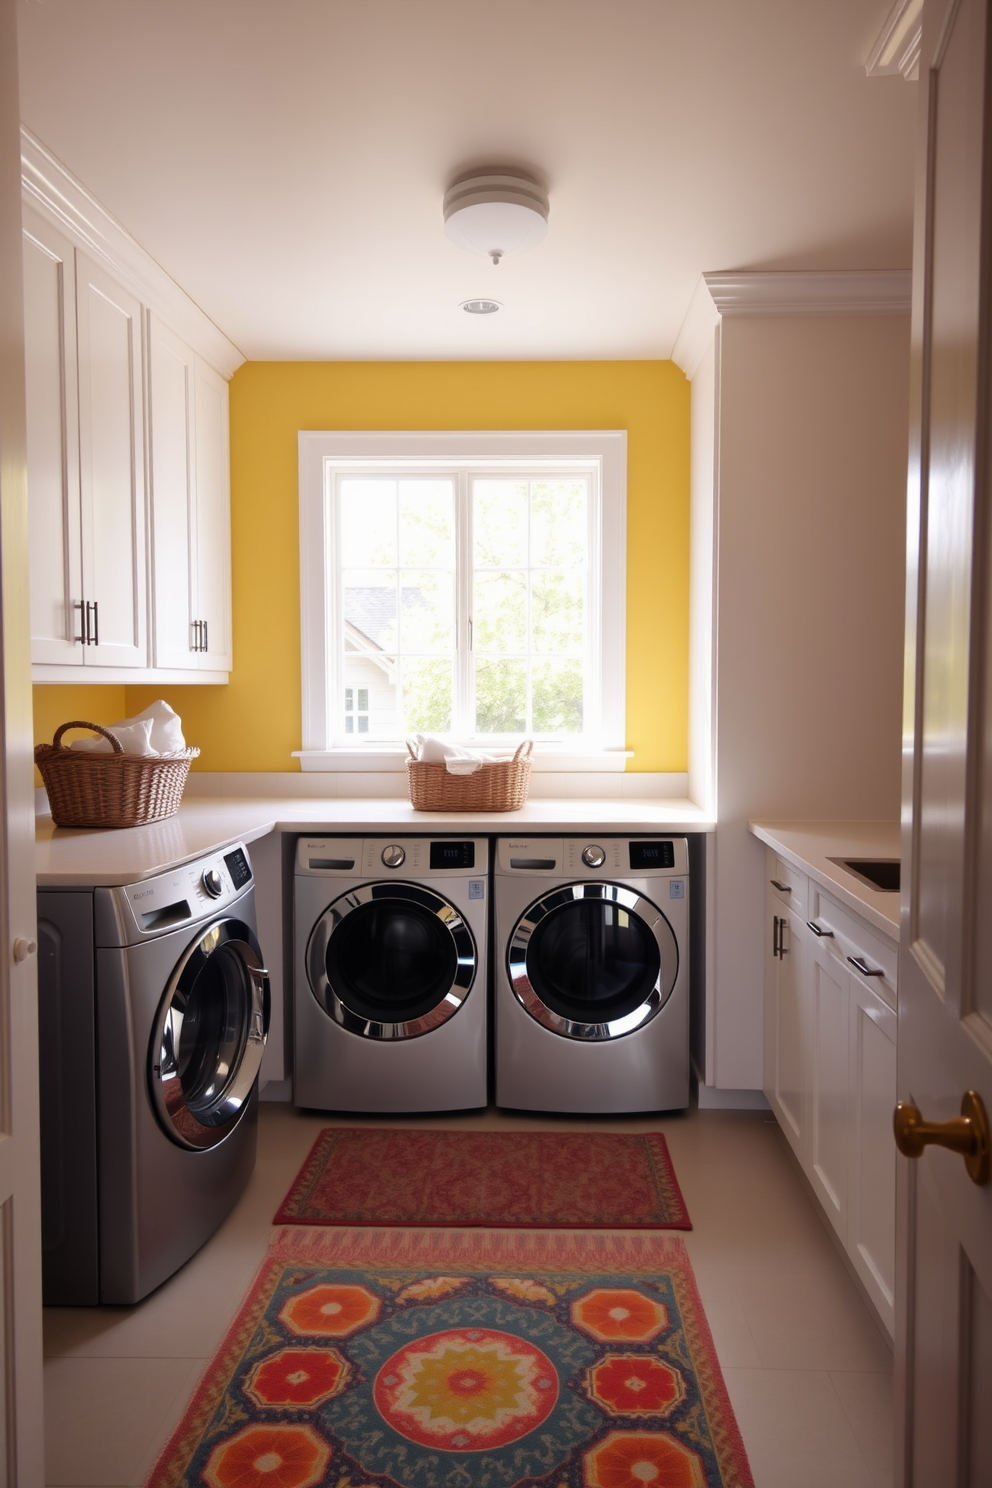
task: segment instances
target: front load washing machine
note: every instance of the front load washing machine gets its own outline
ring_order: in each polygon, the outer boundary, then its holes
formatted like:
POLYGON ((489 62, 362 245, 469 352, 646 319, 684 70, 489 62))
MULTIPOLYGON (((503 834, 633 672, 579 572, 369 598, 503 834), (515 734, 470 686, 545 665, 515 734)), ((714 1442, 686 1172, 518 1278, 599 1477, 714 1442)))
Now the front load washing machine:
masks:
POLYGON ((268 1023, 270 986, 255 933, 254 889, 247 851, 239 844, 134 884, 118 887, 38 889, 43 1296, 51 1304, 134 1303, 160 1284, 194 1254, 225 1218, 248 1182, 256 1157, 257 1081, 268 1023))
POLYGON ((501 1107, 568 1113, 617 1113, 685 1108, 689 1102, 688 845, 685 837, 583 838, 499 838, 494 862, 496 1102, 501 1107))
POLYGON ((295 1020, 294 1101, 298 1107, 360 1112, 420 1112, 473 1108, 487 1104, 487 1023, 486 968, 489 846, 486 838, 425 837, 352 839, 313 837, 299 839, 295 875, 295 1020))

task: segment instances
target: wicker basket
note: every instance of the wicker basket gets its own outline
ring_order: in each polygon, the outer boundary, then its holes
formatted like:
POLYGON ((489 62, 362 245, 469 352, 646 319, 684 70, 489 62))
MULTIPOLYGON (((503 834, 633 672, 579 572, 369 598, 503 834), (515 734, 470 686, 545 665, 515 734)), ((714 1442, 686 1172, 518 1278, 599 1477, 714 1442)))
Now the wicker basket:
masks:
POLYGON ((425 811, 512 811, 522 807, 527 797, 531 767, 532 741, 526 741, 520 745, 510 759, 483 764, 471 774, 461 775, 450 774, 444 761, 421 761, 411 757, 407 762, 410 799, 414 809, 425 811))
POLYGON ((92 723, 78 720, 60 725, 51 744, 36 745, 34 758, 46 787, 54 825, 61 827, 123 828, 155 821, 172 816, 178 810, 192 759, 200 753, 195 747, 171 755, 147 756, 127 754, 112 731, 92 723), (78 728, 94 731, 110 741, 113 753, 78 751, 60 745, 65 731, 78 728))

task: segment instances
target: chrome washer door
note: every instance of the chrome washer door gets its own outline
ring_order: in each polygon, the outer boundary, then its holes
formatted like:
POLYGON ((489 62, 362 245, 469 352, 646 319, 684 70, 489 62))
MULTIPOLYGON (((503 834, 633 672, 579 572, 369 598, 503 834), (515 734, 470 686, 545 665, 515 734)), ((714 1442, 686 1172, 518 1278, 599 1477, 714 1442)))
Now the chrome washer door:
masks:
POLYGON ((156 1015, 150 1048, 149 1083, 154 1106, 165 1133, 181 1146, 200 1151, 217 1145, 229 1135, 242 1116, 260 1068, 269 1021, 269 983, 257 941, 248 925, 238 919, 216 921, 190 946, 173 973, 156 1015))
POLYGON ((676 937, 659 907, 631 889, 604 881, 561 886, 533 902, 516 923, 507 952, 508 979, 519 1002, 536 1021, 561 1036, 588 1041, 613 1040, 645 1026, 661 1009, 671 994, 677 977, 679 961, 676 937))
POLYGON ((460 912, 440 895, 417 884, 391 881, 368 884, 347 892, 326 908, 314 927, 305 953, 309 985, 320 1007, 343 1028, 369 1039, 394 1040, 416 1038, 440 1026, 459 1010, 473 984, 478 967, 475 941, 460 912))

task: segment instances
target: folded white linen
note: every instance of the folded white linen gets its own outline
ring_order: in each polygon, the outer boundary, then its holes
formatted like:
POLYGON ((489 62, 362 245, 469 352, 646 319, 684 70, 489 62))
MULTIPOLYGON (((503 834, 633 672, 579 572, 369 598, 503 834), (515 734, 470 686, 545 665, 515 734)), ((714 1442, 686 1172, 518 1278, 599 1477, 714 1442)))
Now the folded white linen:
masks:
MULTIPOLYGON (((106 726, 117 738, 126 753, 149 756, 179 753, 186 747, 180 719, 170 705, 160 698, 137 715, 106 726)), ((111 742, 101 736, 89 736, 72 741, 70 748, 81 751, 107 753, 112 752, 111 742)))
POLYGON ((455 744, 432 735, 417 734, 413 741, 411 751, 416 759, 426 762, 444 762, 448 773, 455 775, 468 775, 476 772, 483 764, 495 762, 500 756, 481 750, 455 744))

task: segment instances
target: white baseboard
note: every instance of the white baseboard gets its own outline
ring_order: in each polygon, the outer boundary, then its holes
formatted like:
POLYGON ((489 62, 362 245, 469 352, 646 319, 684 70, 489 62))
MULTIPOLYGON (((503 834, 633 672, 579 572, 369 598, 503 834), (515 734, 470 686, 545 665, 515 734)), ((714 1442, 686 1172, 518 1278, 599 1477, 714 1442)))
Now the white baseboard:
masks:
POLYGON ((722 1089, 711 1087, 701 1083, 698 1088, 698 1109, 749 1110, 770 1110, 771 1108, 762 1090, 744 1089, 722 1089))

